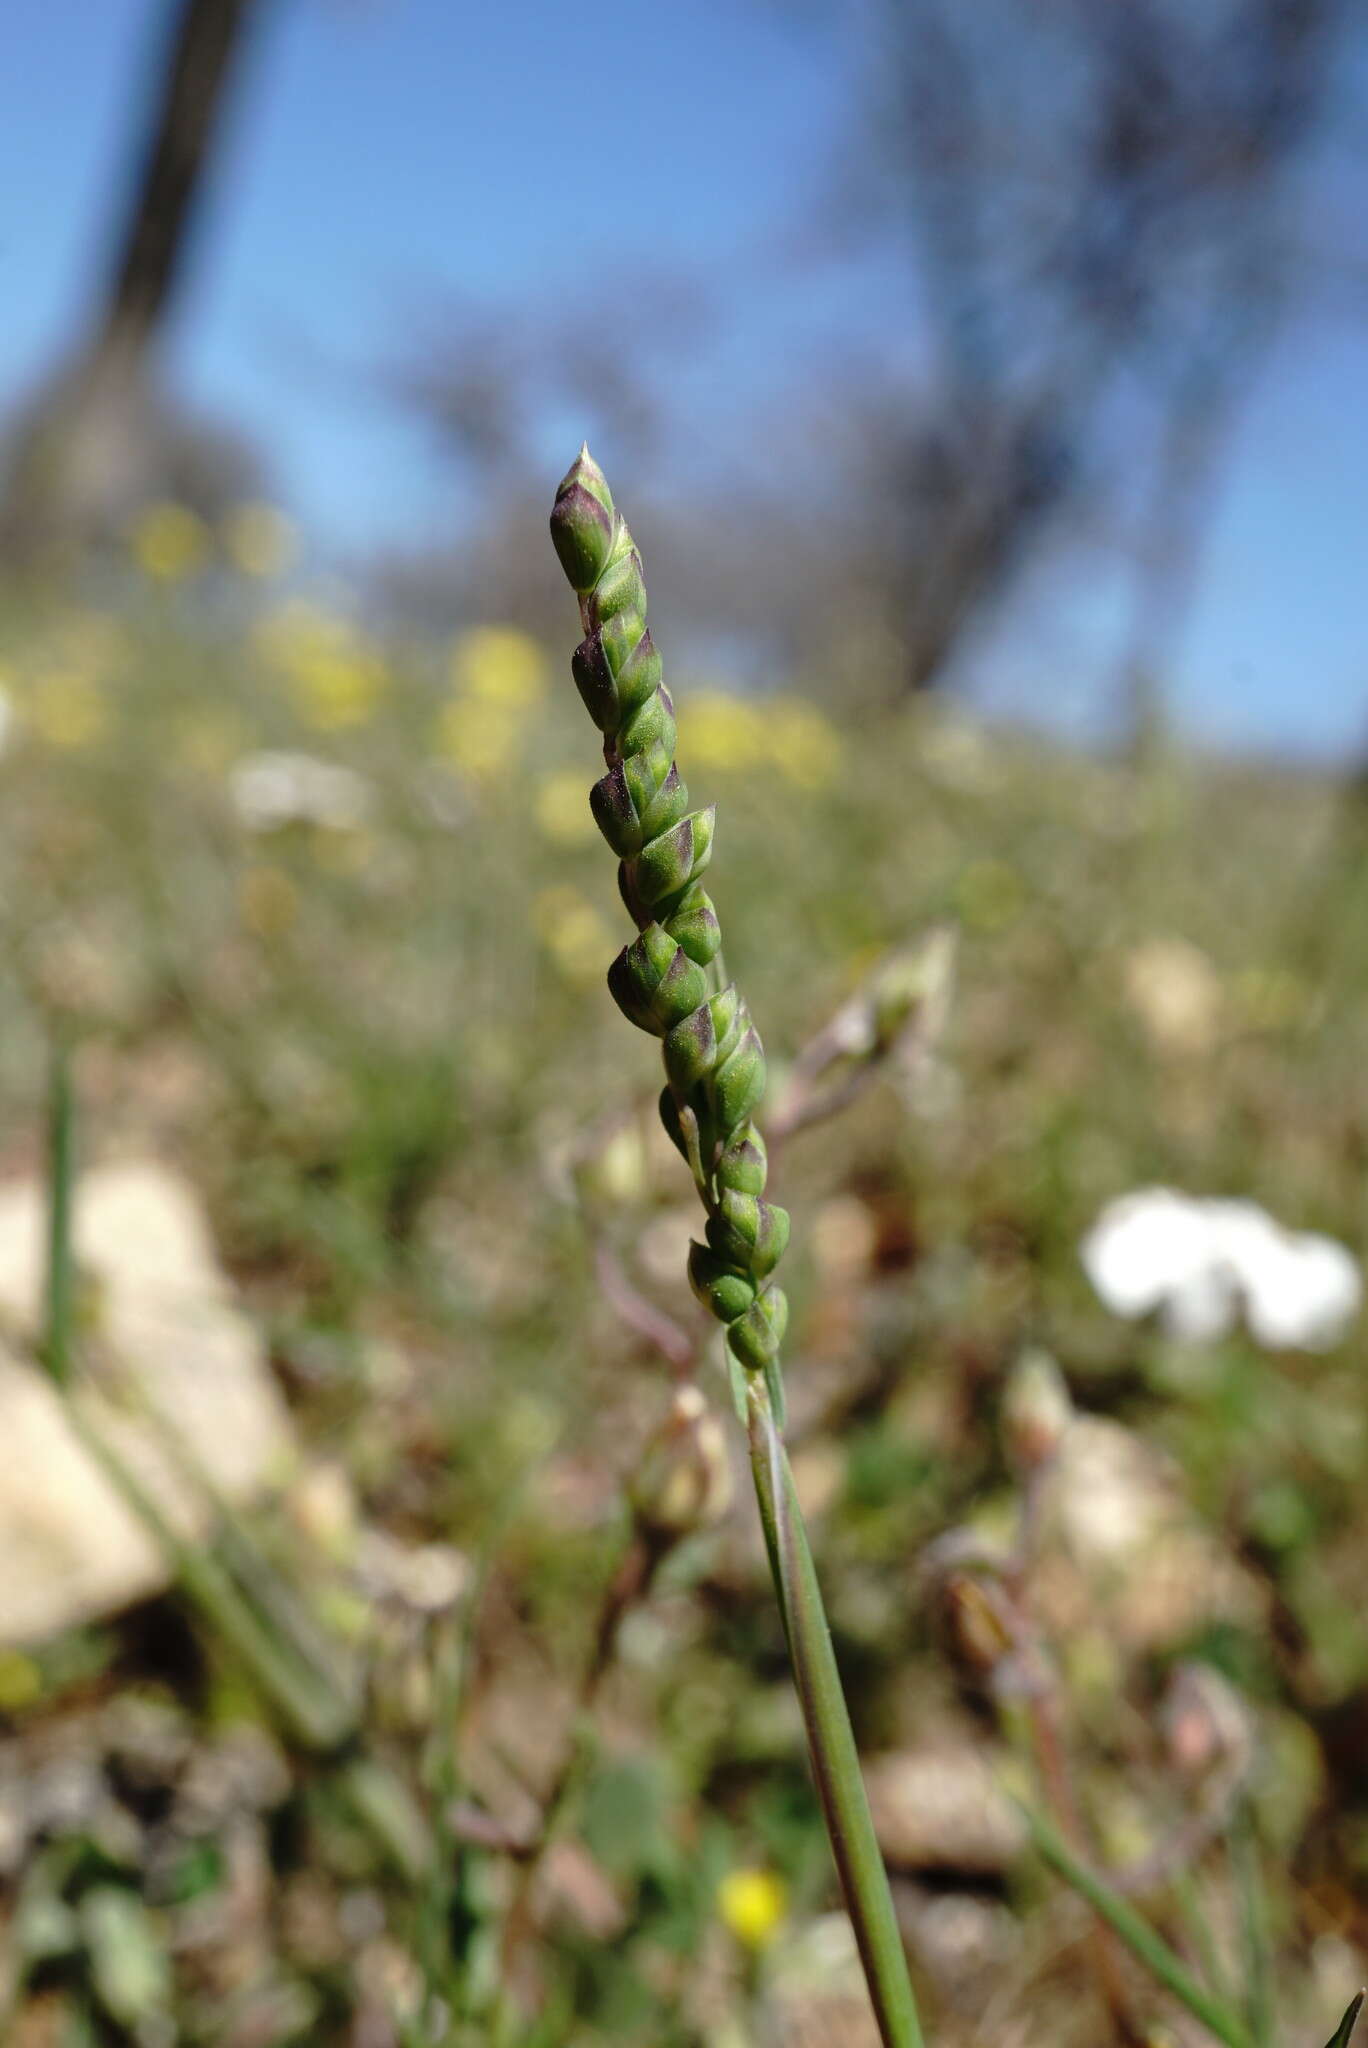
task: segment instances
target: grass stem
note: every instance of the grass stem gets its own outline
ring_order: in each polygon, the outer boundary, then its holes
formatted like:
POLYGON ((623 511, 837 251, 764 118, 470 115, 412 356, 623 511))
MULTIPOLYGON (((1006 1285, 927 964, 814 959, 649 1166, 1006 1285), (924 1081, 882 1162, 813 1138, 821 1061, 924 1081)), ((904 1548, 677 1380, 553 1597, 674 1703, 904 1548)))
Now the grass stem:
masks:
POLYGON ((795 1484, 764 1376, 752 1375, 748 1389, 749 1442, 757 1499, 807 1735, 814 1777, 884 2048, 923 2048, 923 2037, 883 1860, 877 1843, 852 1728, 795 1484))
POLYGON ((1259 2048, 1242 2018, 1202 1986, 1178 1956, 1140 1914, 1106 1879, 1086 1865, 1042 1815, 1024 1805, 1022 1810, 1039 1855, 1117 1935, 1158 1982, 1228 2048, 1259 2048))

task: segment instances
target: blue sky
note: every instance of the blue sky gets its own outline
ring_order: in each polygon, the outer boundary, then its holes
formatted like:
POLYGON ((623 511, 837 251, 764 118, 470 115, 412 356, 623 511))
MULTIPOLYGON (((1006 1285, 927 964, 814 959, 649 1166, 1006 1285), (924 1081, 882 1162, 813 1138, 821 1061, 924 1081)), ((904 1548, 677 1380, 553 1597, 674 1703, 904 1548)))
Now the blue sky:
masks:
MULTIPOLYGON (((847 90, 839 43, 784 27, 781 10, 742 0, 595 0, 593 67, 586 68, 579 25, 590 11, 545 0, 481 9, 452 0, 280 0, 249 58, 174 337, 173 370, 185 394, 242 421, 269 453, 282 496, 327 552, 430 539, 449 523, 452 482, 414 426, 370 388, 376 365, 395 360, 443 302, 527 302, 575 270, 584 250, 656 251, 706 268, 725 317, 726 342, 695 366, 691 392, 702 419, 764 406, 783 368, 840 334, 888 338, 891 286, 876 274, 843 272, 801 284, 759 254, 783 242, 831 162, 847 90)), ((1368 319, 1319 311, 1296 318, 1258 374, 1205 549, 1201 592, 1169 691, 1188 728, 1216 743, 1334 757, 1368 739, 1368 319)), ((0 105, 0 404, 41 375, 79 315, 116 212, 130 118, 162 16, 162 0, 6 0, 7 63, 0 105)), ((985 649, 971 685, 980 700, 1012 712, 1046 701, 1062 721, 1088 724, 1125 593, 1117 577, 1081 579, 1032 630, 985 649)), ((1331 238, 1343 192, 1327 184, 1317 216, 1331 238)), ((562 466, 560 445, 546 450, 549 477, 562 466)))

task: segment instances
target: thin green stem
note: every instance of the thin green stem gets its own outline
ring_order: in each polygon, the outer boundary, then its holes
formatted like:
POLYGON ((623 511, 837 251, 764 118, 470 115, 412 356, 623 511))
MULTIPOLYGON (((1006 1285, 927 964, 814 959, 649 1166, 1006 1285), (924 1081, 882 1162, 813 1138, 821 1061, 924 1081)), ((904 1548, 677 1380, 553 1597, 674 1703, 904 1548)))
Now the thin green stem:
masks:
POLYGON ((1243 2019, 1210 1993, 1195 1978, 1175 1952, 1124 1897, 1073 1853, 1062 1837, 1041 1814, 1023 1805, 1021 1809, 1041 1858, 1104 1920, 1153 1976, 1227 2048, 1259 2048, 1243 2019))
POLYGON ((1273 2002, 1270 1963, 1271 1950, 1266 1899, 1252 1809, 1247 1798, 1240 1802, 1230 1833, 1230 1852, 1240 1906, 1241 1936, 1250 2026, 1257 2048, 1269 2048, 1273 2038, 1273 2002))
POLYGON ((808 1739, 813 1773, 884 2048, 923 2048, 924 2041, 883 1861, 876 1839, 851 1724, 793 1476, 764 1377, 756 1375, 748 1386, 748 1421, 751 1461, 760 1513, 808 1739))
POLYGON ((338 1747, 352 1731, 348 1710, 317 1682, 254 1613, 208 1546, 181 1537, 132 1469, 87 1411, 74 1400, 67 1408, 71 1427, 135 1517, 142 1523, 193 1605, 235 1652, 282 1715, 291 1734, 310 1749, 322 1752, 338 1747))
POLYGON ((55 1383, 63 1388, 70 1382, 75 1303, 75 1266, 72 1238, 72 1208, 75 1171, 73 1098, 70 1048, 59 1032, 52 1045, 49 1088, 47 1141, 48 1169, 48 1230, 45 1313, 42 1360, 55 1383))
POLYGON ((1227 1971, 1224 1966, 1208 1914, 1203 1904, 1198 1876, 1192 1869, 1180 1869, 1174 1876, 1172 1887, 1175 1900, 1205 1979, 1213 1992, 1222 2002, 1231 2003, 1234 1996, 1227 1971))

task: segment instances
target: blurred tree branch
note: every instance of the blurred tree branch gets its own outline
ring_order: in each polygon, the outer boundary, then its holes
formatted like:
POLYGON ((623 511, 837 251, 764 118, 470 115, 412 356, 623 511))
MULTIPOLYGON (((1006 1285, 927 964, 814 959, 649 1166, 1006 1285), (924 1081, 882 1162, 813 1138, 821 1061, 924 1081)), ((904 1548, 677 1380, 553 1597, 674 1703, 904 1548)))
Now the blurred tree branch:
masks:
POLYGON ((917 280, 919 335, 926 356, 912 397, 875 403, 868 414, 869 580, 905 646, 904 684, 915 690, 940 679, 971 622, 999 596, 1065 513, 1121 472, 1126 484, 1156 468, 1133 638, 1125 664, 1129 692, 1164 653, 1181 614, 1201 517, 1212 496, 1218 457, 1256 355, 1289 292, 1293 241, 1278 230, 1292 175, 1321 129, 1352 12, 1345 0, 1222 0, 1196 10, 1165 0, 1102 8, 1075 0, 962 8, 950 0, 875 0, 875 116, 849 202, 874 226, 895 229, 917 280))

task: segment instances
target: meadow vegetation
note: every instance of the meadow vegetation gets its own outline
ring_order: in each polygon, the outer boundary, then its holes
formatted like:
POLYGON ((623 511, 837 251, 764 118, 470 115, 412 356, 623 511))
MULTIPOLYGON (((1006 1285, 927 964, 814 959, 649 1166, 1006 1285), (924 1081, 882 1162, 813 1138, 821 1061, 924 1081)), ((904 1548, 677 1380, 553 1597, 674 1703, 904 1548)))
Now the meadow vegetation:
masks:
MULTIPOLYGON (((35 1164, 53 1041, 71 1044, 82 1155, 156 1154, 179 1165, 208 1202, 221 1252, 268 1343, 303 1446, 240 1538, 334 1647, 355 1707, 337 1754, 302 1740, 196 1601, 178 1592, 58 1639, 0 1647, 0 1815, 6 2043, 543 2043, 652 2048, 872 2040, 816 1809, 754 1514, 711 1468, 695 1527, 634 1582, 629 1480, 692 1364, 710 1410, 730 1421, 716 1337, 684 1281, 692 1191, 654 1121, 658 1061, 615 1014, 602 976, 624 936, 586 795, 595 753, 564 659, 506 619, 473 620, 447 644, 362 625, 337 596, 296 584, 286 522, 248 506, 216 532, 174 506, 155 508, 80 595, 11 591, 0 610, 0 896, 7 914, 0 1100, 12 1169, 35 1164), (341 1782, 358 1746, 437 1827, 433 1868, 397 1869, 341 1782), (547 1794, 559 1786, 554 1843, 537 1847, 547 1794)), ((1052 1741, 1063 1751, 1079 1836, 1190 1966, 1245 2010, 1251 2048, 1320 2048, 1360 1977, 1368 1851, 1367 1389, 1358 1332, 1328 1353, 1268 1352, 1241 1330, 1200 1345, 1112 1317, 1087 1284, 1077 1247, 1105 1202, 1148 1183, 1256 1198, 1284 1223, 1363 1245, 1368 1041, 1368 830, 1353 783, 1192 757, 1159 733, 1124 760, 988 728, 938 696, 875 715, 861 677, 784 676, 761 705, 672 649, 669 672, 694 801, 720 805, 714 895, 770 1059, 772 1108, 809 1042, 891 956, 937 961, 944 1015, 893 1049, 847 1107, 776 1149, 770 1183, 795 1220, 785 1267, 793 1454, 927 2027, 938 2048, 1211 2039, 1093 1924, 987 1785, 963 1811, 926 1793, 977 1754, 1032 1800, 1052 1741), (1034 1482, 1002 1413, 1014 1372, 1046 1353, 1113 1461, 1026 1584, 1028 1635, 1008 1639, 986 1555, 1011 1554, 1034 1482), (1173 1510, 1124 1525, 1127 1470, 1173 1510), (1078 1558, 1108 1506, 1104 1583, 1078 1558)))

